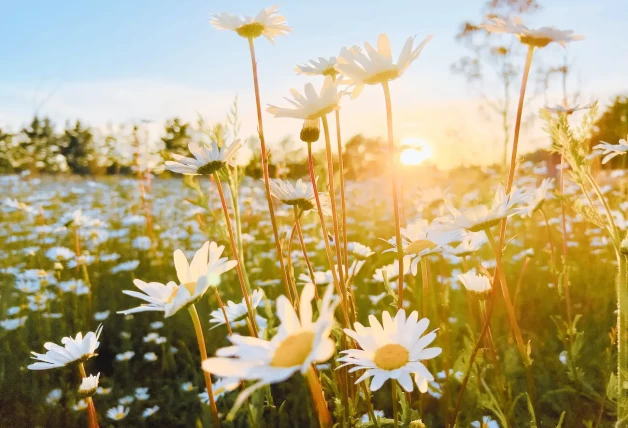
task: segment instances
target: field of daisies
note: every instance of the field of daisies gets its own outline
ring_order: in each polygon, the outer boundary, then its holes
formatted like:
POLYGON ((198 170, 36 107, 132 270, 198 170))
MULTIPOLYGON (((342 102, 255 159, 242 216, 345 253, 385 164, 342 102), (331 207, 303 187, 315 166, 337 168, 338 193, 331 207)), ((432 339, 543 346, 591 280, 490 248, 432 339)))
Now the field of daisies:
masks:
POLYGON ((290 33, 285 18, 272 6, 252 18, 217 13, 210 22, 227 37, 242 37, 242 48, 251 54, 251 77, 257 109, 262 178, 251 178, 233 161, 242 143, 226 134, 188 144, 189 156, 172 153, 165 165, 170 178, 153 177, 150 170, 139 170, 135 178, 86 179, 23 175, 0 176, 0 426, 5 427, 421 427, 628 427, 628 201, 628 173, 599 167, 628 152, 626 140, 588 144, 598 105, 549 107, 538 111, 561 168, 553 175, 546 164, 519 161, 518 145, 528 74, 536 52, 553 43, 564 45, 583 39, 569 30, 527 27, 519 20, 488 19, 485 29, 510 35, 527 48, 508 168, 470 168, 434 173, 417 183, 400 178, 393 125, 394 83, 428 46, 431 36, 392 48, 385 33, 377 36, 377 44, 343 48, 337 58, 319 58, 296 68, 311 79, 302 90, 293 90, 283 107, 260 101, 255 44, 290 33), (359 182, 345 179, 342 161, 332 154, 342 148, 340 107, 364 91, 380 91, 382 119, 387 123, 388 158, 380 160, 387 175, 359 182), (297 128, 308 153, 306 177, 270 177, 270 159, 263 132, 263 110, 297 128), (312 142, 325 141, 325 157, 312 155, 312 142))

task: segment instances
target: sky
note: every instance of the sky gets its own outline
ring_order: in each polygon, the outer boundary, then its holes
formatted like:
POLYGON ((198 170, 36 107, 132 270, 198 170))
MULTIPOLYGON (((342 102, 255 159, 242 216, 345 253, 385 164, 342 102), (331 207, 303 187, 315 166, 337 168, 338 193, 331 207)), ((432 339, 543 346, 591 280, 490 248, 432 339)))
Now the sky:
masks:
MULTIPOLYGON (((218 32, 207 22, 213 11, 252 15, 272 4, 257 1, 143 0, 84 1, 2 0, 3 24, 0 28, 0 125, 16 131, 36 114, 49 116, 60 126, 76 118, 98 128, 110 123, 134 123, 145 119, 159 124, 175 115, 193 121, 199 114, 212 121, 223 121, 234 99, 238 95, 243 138, 255 134, 257 127, 249 54, 246 41, 232 32, 218 32)), ((422 0, 320 0, 313 2, 291 0, 280 3, 280 11, 293 29, 290 35, 277 37, 274 46, 262 37, 256 40, 262 104, 285 105, 290 88, 302 89, 306 82, 321 86, 322 78, 297 76, 293 67, 315 57, 336 55, 342 46, 362 45, 365 40, 374 44, 380 32, 389 34, 395 56, 408 36, 416 36, 418 42, 431 33, 435 37, 401 78, 391 83, 395 138, 420 138, 432 147, 434 164, 445 168, 467 163, 487 163, 501 158, 500 125, 486 113, 481 96, 458 75, 451 72, 451 65, 467 52, 454 38, 464 20, 480 20, 485 0, 426 1, 422 0)), ((598 99, 603 105, 616 95, 628 92, 628 57, 625 42, 625 24, 628 20, 628 3, 624 0, 539 0, 543 8, 525 21, 530 26, 552 25, 584 35, 586 40, 568 45, 566 52, 574 69, 569 90, 579 90, 581 103, 598 99)), ((371 85, 356 100, 344 99, 341 106, 343 140, 359 133, 371 137, 386 137, 386 120, 382 89, 371 85)), ((521 151, 530 151, 548 144, 534 113, 544 104, 544 97, 532 90, 525 114, 531 118, 522 135, 521 151)), ((265 138, 272 145, 287 136, 296 139, 302 123, 289 119, 275 119, 264 111, 265 138)), ((561 63, 565 51, 555 44, 536 52, 533 68, 561 63)), ((557 86, 548 92, 548 103, 554 105, 561 100, 557 86)), ((485 82, 488 93, 498 87, 494 82, 485 82)))

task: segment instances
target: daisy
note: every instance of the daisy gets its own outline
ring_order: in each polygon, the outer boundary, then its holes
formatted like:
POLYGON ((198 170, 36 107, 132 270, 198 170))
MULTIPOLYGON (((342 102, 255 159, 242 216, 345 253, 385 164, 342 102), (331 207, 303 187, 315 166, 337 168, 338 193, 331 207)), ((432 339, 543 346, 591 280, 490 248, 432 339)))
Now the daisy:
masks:
POLYGON ((527 193, 528 200, 526 205, 522 207, 517 209, 517 214, 519 214, 523 217, 531 217, 534 212, 538 211, 546 200, 551 199, 552 195, 551 191, 553 187, 553 178, 545 178, 541 183, 539 187, 535 189, 533 193, 527 193))
POLYGON ((570 115, 577 111, 588 109, 589 109, 595 104, 591 103, 588 103, 590 104, 582 105, 584 106, 577 105, 571 108, 567 108, 560 105, 557 105, 553 107, 545 107, 544 109, 554 114, 563 114, 570 115))
MULTIPOLYGON (((271 195, 285 204, 298 207, 303 212, 307 212, 311 210, 316 210, 316 202, 314 190, 311 183, 304 182, 299 178, 293 186, 290 182, 279 179, 270 179, 271 195)), ((329 194, 325 193, 319 193, 319 199, 321 203, 321 207, 324 214, 331 215, 329 194)))
POLYGON ((85 399, 81 399, 72 407, 74 411, 82 411, 86 409, 87 409, 88 405, 87 401, 85 399))
MULTIPOLYGON (((234 303, 230 299, 224 307, 229 322, 232 327, 237 327, 244 318, 248 316, 248 310, 244 297, 241 303, 234 303)), ((210 313, 210 324, 214 324, 214 328, 226 324, 226 321, 222 309, 216 309, 210 313)), ((254 309, 258 307, 264 296, 263 290, 254 290, 251 296, 251 308, 254 309)), ((258 315, 256 315, 256 323, 261 328, 265 328, 267 323, 265 319, 258 315)))
POLYGON ((217 30, 228 30, 235 31, 239 36, 249 39, 254 39, 262 35, 274 44, 274 37, 287 34, 292 30, 286 23, 285 18, 277 13, 278 6, 271 6, 261 11, 253 18, 247 16, 241 17, 224 12, 218 14, 214 14, 210 22, 217 30))
POLYGON ((175 153, 169 153, 175 161, 165 161, 166 168, 172 172, 181 173, 187 175, 211 175, 223 168, 226 165, 233 165, 234 160, 234 156, 241 146, 240 140, 236 140, 230 145, 226 145, 220 148, 217 143, 212 141, 209 146, 193 142, 189 143, 188 148, 195 158, 190 158, 179 155, 175 153))
POLYGON ((299 315, 298 317, 288 299, 283 295, 277 298, 276 303, 277 316, 280 322, 277 333, 270 341, 257 338, 234 335, 229 338, 233 345, 216 351, 217 357, 206 359, 202 364, 202 369, 217 376, 230 377, 235 381, 252 380, 258 381, 242 392, 236 401, 235 409, 253 392, 264 385, 281 382, 287 379, 297 372, 306 373, 313 363, 322 363, 332 357, 335 351, 334 341, 329 337, 334 321, 334 312, 339 300, 333 296, 333 285, 328 286, 321 303, 318 319, 314 322, 312 318, 312 301, 314 297, 314 285, 306 283, 301 294, 299 315))
POLYGON ((145 418, 149 417, 155 414, 155 413, 161 408, 157 405, 154 406, 149 408, 146 408, 142 413, 142 417, 145 418))
POLYGON ((419 46, 413 49, 414 37, 409 37, 403 47, 396 64, 393 61, 389 39, 386 34, 379 34, 377 50, 367 42, 365 42, 366 55, 353 49, 347 49, 340 53, 336 67, 346 79, 345 83, 353 87, 352 98, 356 98, 361 92, 365 84, 373 85, 396 79, 401 76, 413 61, 417 59, 420 53, 432 36, 427 36, 419 46))
POLYGON ((122 405, 112 408, 108 409, 107 413, 106 414, 108 418, 117 421, 124 419, 128 414, 130 410, 130 408, 126 408, 122 405))
POLYGON ((155 282, 147 283, 137 279, 133 282, 143 293, 123 289, 123 293, 146 301, 149 304, 143 304, 138 307, 118 312, 124 314, 147 311, 164 311, 166 318, 171 316, 181 309, 198 301, 210 286, 214 286, 219 283, 221 274, 232 269, 238 263, 221 256, 224 250, 224 246, 219 246, 214 242, 207 241, 195 254, 190 264, 181 249, 174 252, 174 262, 180 286, 171 281, 165 285, 155 282))
POLYGON ((486 276, 481 274, 476 274, 474 270, 458 275, 458 278, 468 291, 474 293, 480 298, 486 298, 492 289, 491 283, 490 279, 486 276))
POLYGON ((602 161, 602 164, 606 164, 608 162, 613 158, 620 155, 628 153, 628 136, 627 139, 623 139, 619 140, 618 144, 612 144, 601 141, 600 144, 593 147, 595 149, 594 153, 598 155, 605 155, 602 161))
POLYGON ((347 246, 349 252, 355 257, 360 260, 364 260, 371 256, 371 255, 375 254, 370 248, 360 243, 356 242, 350 242, 347 246))
POLYGON ((557 43, 563 47, 569 42, 583 40, 584 36, 573 34, 573 30, 560 30, 553 27, 543 27, 536 29, 531 29, 525 26, 520 17, 515 17, 512 21, 508 21, 495 17, 491 17, 487 23, 480 26, 489 32, 513 34, 518 37, 521 43, 540 48, 544 47, 553 42, 557 43))
MULTIPOLYGON (((381 268, 376 269, 373 275, 373 279, 377 282, 384 283, 384 272, 386 275, 386 279, 391 282, 398 278, 399 274, 399 260, 396 259, 392 264, 386 265, 381 268)), ((409 256, 405 256, 403 260, 404 271, 403 276, 410 272, 411 266, 411 259, 409 256)))
MULTIPOLYGON (((296 67, 295 72, 302 75, 316 76, 318 75, 335 77, 338 73, 336 66, 338 61, 336 55, 328 58, 319 57, 318 60, 314 59, 309 61, 309 64, 305 63, 296 67)), ((360 48, 356 46, 349 49, 342 47, 340 54, 341 56, 345 51, 349 50, 353 52, 359 52, 360 48)))
POLYGON ((100 325, 95 332, 88 332, 83 338, 82 333, 78 333, 75 338, 69 337, 62 338, 61 343, 65 346, 61 346, 54 343, 48 342, 43 345, 47 350, 46 354, 40 354, 32 352, 34 360, 40 360, 28 366, 29 370, 43 370, 62 367, 66 366, 72 363, 81 363, 97 355, 95 352, 100 343, 98 340, 102 330, 102 325, 100 325))
POLYGON ((338 85, 329 75, 325 79, 319 95, 316 91, 311 83, 307 83, 304 88, 304 96, 295 89, 291 89, 292 99, 286 98, 286 100, 296 108, 282 108, 271 105, 266 110, 277 118, 286 117, 307 120, 316 120, 338 109, 338 105, 343 92, 338 92, 338 85))
MULTIPOLYGON (((450 243, 460 240, 461 233, 460 230, 444 230, 436 228, 430 224, 427 220, 421 219, 410 224, 405 228, 401 228, 402 242, 403 250, 405 254, 413 256, 411 259, 411 273, 416 276, 418 269, 418 264, 423 256, 440 252, 447 248, 450 243)), ((395 236, 386 242, 394 247, 385 252, 397 251, 395 236)))
POLYGON ((79 395, 82 397, 89 397, 95 394, 98 388, 100 372, 96 376, 92 375, 82 378, 81 384, 79 388, 79 395))
POLYGON ((425 393, 428 388, 428 382, 434 381, 434 377, 421 361, 434 358, 442 352, 441 348, 435 347, 426 348, 436 337, 435 330, 423 336, 429 324, 429 320, 425 318, 418 320, 418 312, 413 311, 407 319, 405 310, 400 309, 393 320, 386 310, 382 315, 382 325, 373 314, 369 316, 370 327, 365 327, 357 321, 354 325, 355 330, 344 329, 345 333, 357 342, 361 349, 351 349, 340 352, 346 354, 337 360, 343 363, 340 367, 352 365, 350 372, 365 370, 361 377, 357 380, 356 384, 368 378, 373 377, 370 386, 371 392, 380 389, 384 382, 389 379, 395 379, 408 393, 413 390, 412 375, 421 392, 425 393))
MULTIPOLYGON (((520 189, 513 187, 509 196, 503 187, 499 187, 495 194, 493 203, 490 209, 484 205, 480 205, 463 211, 459 211, 449 204, 447 206, 454 220, 448 221, 454 226, 473 232, 479 232, 488 229, 497 224, 503 219, 513 215, 517 212, 515 205, 519 205, 526 202, 527 197, 520 189)), ((444 223, 448 223, 446 219, 438 219, 444 223)))
MULTIPOLYGON (((213 384, 213 391, 214 397, 217 401, 219 399, 227 393, 235 390, 240 386, 240 382, 231 378, 220 378, 215 382, 213 384)), ((206 404, 209 404, 209 399, 208 394, 206 389, 205 391, 199 394, 198 395, 201 401, 206 404)))
POLYGON ((482 246, 488 242, 488 240, 485 234, 481 232, 467 232, 462 238, 461 242, 456 247, 447 249, 447 253, 454 255, 458 257, 463 257, 468 256, 474 253, 479 250, 482 246))

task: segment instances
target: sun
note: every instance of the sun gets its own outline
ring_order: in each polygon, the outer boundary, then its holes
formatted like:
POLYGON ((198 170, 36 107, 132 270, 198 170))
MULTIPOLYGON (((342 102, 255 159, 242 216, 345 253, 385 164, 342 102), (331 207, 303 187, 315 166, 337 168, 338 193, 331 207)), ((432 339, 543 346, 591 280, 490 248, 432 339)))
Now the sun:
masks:
POLYGON ((401 143, 402 150, 400 154, 400 162, 405 165, 419 165, 432 156, 432 149, 424 140, 417 138, 404 138, 401 143))

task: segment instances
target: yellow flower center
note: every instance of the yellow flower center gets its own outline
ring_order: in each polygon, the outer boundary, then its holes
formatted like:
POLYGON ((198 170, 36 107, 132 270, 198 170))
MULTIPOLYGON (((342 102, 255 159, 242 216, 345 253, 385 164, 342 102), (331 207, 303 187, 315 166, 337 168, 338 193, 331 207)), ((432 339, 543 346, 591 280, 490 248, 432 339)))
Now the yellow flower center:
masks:
POLYGON ((383 71, 369 78, 364 81, 366 84, 373 85, 396 79, 400 76, 399 70, 393 69, 391 70, 383 71))
MULTIPOLYGON (((196 284, 195 282, 189 282, 182 285, 182 286, 186 288, 192 296, 193 296, 195 292, 196 284)), ((166 303, 171 303, 174 299, 178 291, 179 287, 176 287, 166 301, 166 303)))
POLYGON ((554 40, 548 37, 528 35, 519 36, 521 43, 532 46, 536 47, 541 48, 546 46, 554 40))
POLYGON ((409 353, 406 348, 398 344, 388 344, 378 349, 375 353, 373 361, 378 367, 384 370, 394 370, 404 366, 409 360, 409 353))
POLYGON ((265 28, 263 24, 255 22, 244 25, 236 29, 237 34, 244 38, 250 38, 254 39, 262 35, 265 28))
POLYGON ((437 247, 437 244, 429 240, 425 239, 426 240, 419 240, 413 241, 410 245, 406 247, 406 254, 418 254, 425 250, 432 250, 437 247))
POLYGON ((314 332, 308 331, 294 334, 287 337, 280 343, 275 352, 271 361, 270 365, 274 367, 292 367, 300 365, 304 362, 313 349, 313 343, 315 335, 314 332))

